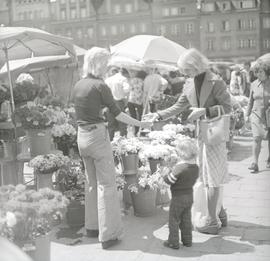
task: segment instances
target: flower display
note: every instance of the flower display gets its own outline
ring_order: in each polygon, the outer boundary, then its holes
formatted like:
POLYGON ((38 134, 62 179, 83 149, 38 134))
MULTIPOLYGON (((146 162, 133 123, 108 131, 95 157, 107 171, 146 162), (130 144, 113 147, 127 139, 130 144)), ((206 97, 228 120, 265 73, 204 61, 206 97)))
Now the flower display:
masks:
POLYGON ((16 242, 31 240, 40 236, 48 233, 57 222, 61 219, 69 201, 62 193, 46 188, 41 189, 37 191, 28 189, 23 185, 21 184, 16 186, 10 185, 0 187, 0 235, 16 242))
POLYGON ((41 174, 45 174, 54 172, 58 170, 60 168, 69 164, 69 160, 70 161, 68 157, 63 155, 60 153, 56 154, 51 154, 39 155, 34 158, 29 162, 29 166, 34 168, 35 171, 41 174))
POLYGON ((83 205, 85 200, 85 175, 83 169, 82 162, 79 160, 70 160, 67 164, 63 166, 56 171, 56 178, 57 188, 71 201, 75 200, 79 202, 83 205))
POLYGON ((20 82, 16 83, 13 90, 14 100, 15 105, 17 105, 25 102, 32 101, 37 97, 41 88, 38 85, 28 81, 22 81, 24 82, 20 82))
MULTIPOLYGON (((162 144, 169 143, 173 140, 175 139, 176 131, 172 129, 167 129, 169 130, 157 131, 151 131, 148 135, 149 138, 153 140, 155 140, 162 144)), ((173 125, 172 123, 171 125, 173 125)))
POLYGON ((119 156, 125 154, 123 155, 132 154, 136 154, 143 148, 143 144, 138 138, 134 137, 131 138, 117 137, 111 142, 113 151, 115 155, 119 156))
POLYGON ((24 106, 17 109, 16 108, 15 114, 18 118, 22 125, 25 129, 43 129, 50 128, 53 124, 53 116, 51 112, 52 111, 49 111, 47 107, 39 105, 35 106, 24 106))
POLYGON ((173 132, 182 134, 187 136, 194 137, 195 125, 190 123, 186 124, 168 124, 164 126, 163 125, 163 130, 166 131, 173 131, 173 132))
POLYGON ((167 163, 171 162, 172 163, 177 161, 178 156, 174 147, 167 144, 160 144, 157 142, 153 142, 150 144, 145 145, 143 150, 139 153, 139 157, 141 161, 141 162, 145 162, 149 159, 163 160, 164 161, 167 163))
POLYGON ((116 180, 117 190, 123 190, 126 183, 124 175, 121 173, 120 169, 116 168, 116 180))
POLYGON ((163 193, 165 187, 167 189, 168 187, 164 181, 162 177, 159 172, 152 174, 151 173, 150 169, 147 167, 143 166, 141 167, 140 167, 138 171, 137 182, 129 185, 128 188, 131 191, 129 192, 139 193, 140 188, 141 189, 145 190, 150 189, 154 190, 161 189, 163 193))

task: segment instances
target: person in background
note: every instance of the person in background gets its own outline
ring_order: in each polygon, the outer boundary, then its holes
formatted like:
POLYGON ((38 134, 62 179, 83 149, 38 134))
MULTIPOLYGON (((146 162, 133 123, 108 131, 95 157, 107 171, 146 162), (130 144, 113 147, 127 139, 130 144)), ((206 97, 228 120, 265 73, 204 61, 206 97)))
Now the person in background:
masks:
POLYGON ((170 71, 169 74, 169 80, 168 80, 171 85, 171 95, 174 96, 182 93, 182 91, 184 83, 184 79, 183 79, 179 76, 179 72, 177 71, 170 71))
POLYGON ((86 177, 85 186, 85 225, 87 236, 92 237, 98 237, 104 250, 118 243, 122 235, 123 229, 120 212, 120 205, 118 197, 115 178, 116 176, 112 150, 107 127, 101 114, 102 108, 106 105, 117 120, 127 124, 145 128, 151 127, 151 123, 147 122, 141 122, 122 112, 113 98, 111 90, 105 83, 103 79, 107 70, 107 65, 111 54, 104 48, 94 47, 87 51, 84 57, 83 74, 83 78, 76 83, 72 95, 75 107, 76 120, 78 125, 77 139, 79 151, 84 164, 86 177))
MULTIPOLYGON (((226 85, 220 76, 216 76, 210 71, 208 59, 196 49, 192 48, 185 51, 180 57, 178 61, 178 66, 182 73, 189 76, 183 89, 183 92, 175 104, 167 109, 146 115, 144 118, 153 121, 167 119, 188 109, 192 110, 187 120, 194 121, 206 114, 211 117, 215 116, 215 109, 217 105, 222 106, 226 114, 231 113, 231 106, 230 95, 227 91, 226 85)), ((208 145, 203 141, 199 129, 198 141, 199 151, 198 155, 199 159, 200 178, 207 190, 207 197, 208 215, 205 223, 196 227, 198 231, 202 233, 217 234, 220 227, 218 220, 220 220, 223 226, 227 226, 227 215, 223 207, 219 210, 218 201, 222 199, 222 191, 223 185, 227 182, 228 176, 227 155, 226 142, 222 142, 214 145, 208 145)))
POLYGON ((193 202, 193 187, 198 177, 199 169, 196 163, 197 151, 198 149, 194 140, 187 138, 177 142, 176 146, 176 150, 179 157, 179 160, 171 172, 168 168, 163 169, 165 173, 164 180, 165 182, 170 185, 170 189, 172 195, 169 212, 169 235, 168 240, 164 242, 164 246, 169 247, 175 249, 179 249, 179 227, 181 232, 181 240, 184 246, 188 247, 192 246, 192 229, 191 210, 193 202))
MULTIPOLYGON (((130 89, 128 101, 128 109, 131 117, 132 117, 138 120, 141 120, 142 115, 143 111, 143 100, 144 84, 144 80, 146 76, 147 75, 145 71, 138 71, 132 79, 131 77, 129 81, 130 87, 130 89)), ((139 129, 138 127, 135 127, 135 135, 138 133, 139 129)))
POLYGON ((231 73, 230 86, 230 91, 232 95, 243 95, 244 93, 242 79, 240 71, 240 67, 236 65, 231 73))
POLYGON ((247 108, 246 115, 247 119, 246 120, 250 119, 253 139, 253 162, 249 168, 251 171, 251 173, 258 173, 259 169, 258 165, 258 161, 261 149, 261 144, 263 139, 268 139, 268 151, 267 168, 270 168, 270 125, 267 126, 267 111, 269 111, 270 105, 270 78, 269 80, 270 72, 270 66, 263 61, 259 59, 256 63, 254 70, 258 79, 254 81, 251 85, 249 102, 247 108))
POLYGON ((144 103, 144 108, 146 112, 154 112, 157 110, 156 106, 156 102, 158 102, 161 98, 164 91, 167 87, 168 83, 166 79, 165 79, 159 74, 157 69, 155 69, 148 75, 147 75, 144 81, 144 99, 143 97, 144 103))
POLYGON ((243 83, 243 88, 244 92, 243 94, 247 97, 249 97, 250 93, 250 90, 251 82, 255 81, 253 71, 250 70, 251 66, 251 63, 248 61, 247 60, 244 64, 244 69, 241 71, 243 83))
MULTIPOLYGON (((129 75, 128 71, 124 68, 121 68, 120 71, 114 74, 106 79, 105 82, 109 87, 111 90, 114 100, 121 110, 123 113, 125 110, 127 105, 127 101, 130 89, 129 80, 129 75)), ((113 140, 115 133, 115 131, 119 130, 120 132, 120 136, 126 136, 127 134, 127 127, 125 123, 119 122, 115 119, 114 115, 108 112, 107 116, 110 139, 111 140, 113 140)))

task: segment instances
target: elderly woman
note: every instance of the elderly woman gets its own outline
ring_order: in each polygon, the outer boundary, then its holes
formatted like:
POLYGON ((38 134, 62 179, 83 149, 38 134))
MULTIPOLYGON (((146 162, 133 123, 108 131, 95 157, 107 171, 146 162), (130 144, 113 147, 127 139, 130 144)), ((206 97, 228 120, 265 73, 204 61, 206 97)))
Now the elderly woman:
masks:
MULTIPOLYGON (((153 121, 161 119, 166 119, 178 114, 189 108, 192 110, 188 120, 193 121, 198 119, 202 116, 209 113, 213 114, 213 106, 219 105, 224 108, 225 113, 230 113, 231 109, 230 98, 230 94, 227 92, 225 83, 220 77, 213 74, 209 68, 209 61, 200 52, 195 49, 189 49, 178 59, 178 66, 183 74, 189 76, 184 87, 183 92, 175 104, 167 109, 160 111, 156 113, 148 114, 145 118, 153 121)), ((227 158, 226 143, 224 142, 214 145, 209 145, 204 143, 199 133, 198 139, 199 147, 199 156, 200 178, 207 189, 207 198, 208 216, 203 225, 197 228, 198 231, 204 233, 217 234, 220 226, 218 220, 217 213, 223 226, 226 226, 227 220, 227 216, 225 211, 222 206, 220 211, 218 208, 218 203, 220 196, 222 185, 226 182, 228 174, 227 163, 227 158)))
POLYGON ((118 120, 127 124, 133 125, 144 128, 149 128, 152 123, 141 122, 122 112, 115 102, 110 89, 104 82, 103 78, 107 70, 107 65, 110 55, 106 49, 95 47, 87 51, 84 58, 83 75, 83 79, 77 82, 74 88, 73 97, 75 105, 75 110, 78 127, 78 134, 77 138, 79 151, 85 166, 86 178, 85 211, 85 224, 87 236, 92 237, 98 237, 104 250, 118 243, 123 231, 120 212, 120 206, 117 193, 115 177, 115 169, 111 145, 107 127, 102 116, 102 109, 105 105, 118 120))
POLYGON ((268 139, 268 152, 267 167, 270 168, 270 129, 269 123, 266 118, 268 116, 269 121, 270 114, 267 115, 267 110, 269 110, 270 104, 270 78, 269 80, 270 72, 270 65, 267 65, 263 60, 258 60, 256 64, 254 69, 258 79, 254 81, 251 85, 250 96, 246 114, 250 119, 252 131, 253 139, 253 162, 249 168, 251 171, 251 173, 258 173, 259 169, 258 164, 259 155, 261 150, 261 145, 262 139, 268 139))

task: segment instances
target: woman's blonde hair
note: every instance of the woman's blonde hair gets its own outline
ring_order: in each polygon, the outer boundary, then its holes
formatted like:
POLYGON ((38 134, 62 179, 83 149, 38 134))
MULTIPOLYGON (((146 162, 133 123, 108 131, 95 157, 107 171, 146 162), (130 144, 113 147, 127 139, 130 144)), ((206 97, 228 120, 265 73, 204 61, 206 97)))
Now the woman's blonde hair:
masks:
POLYGON ((189 69, 191 68, 196 70, 197 74, 203 73, 204 72, 210 68, 210 64, 208 59, 201 53, 196 49, 194 48, 193 48, 186 50, 179 58, 177 64, 181 73, 185 73, 184 72, 185 69, 189 69))
POLYGON ((108 61, 110 57, 110 54, 108 50, 104 48, 94 47, 93 47, 85 53, 84 58, 83 70, 82 77, 85 78, 90 74, 96 77, 100 77, 104 76, 102 74, 104 70, 104 66, 106 66, 107 68, 108 61))
POLYGON ((255 73, 259 73, 257 72, 261 69, 264 70, 267 76, 269 77, 270 75, 270 62, 265 61, 261 59, 257 59, 259 60, 256 60, 255 64, 252 69, 253 69, 255 73))
POLYGON ((195 160, 197 156, 198 152, 198 148, 196 143, 195 140, 188 137, 187 137, 176 142, 176 147, 177 153, 181 160, 187 160, 187 161, 191 160, 195 160))

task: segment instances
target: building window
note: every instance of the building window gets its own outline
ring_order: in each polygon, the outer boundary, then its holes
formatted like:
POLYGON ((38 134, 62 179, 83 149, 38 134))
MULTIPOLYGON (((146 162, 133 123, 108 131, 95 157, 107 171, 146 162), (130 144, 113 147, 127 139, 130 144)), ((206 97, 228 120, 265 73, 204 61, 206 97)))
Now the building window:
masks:
POLYGON ((34 12, 30 11, 28 13, 28 18, 29 20, 33 20, 33 13, 34 12))
POLYGON ((171 34, 173 35, 177 35, 178 33, 178 24, 171 24, 171 34))
POLYGON ((130 27, 130 32, 131 34, 135 34, 136 32, 136 25, 135 24, 131 24, 130 27))
POLYGON ((60 11, 60 19, 65 20, 66 18, 66 11, 67 10, 63 9, 61 10, 60 11))
POLYGON ((102 26, 100 30, 101 30, 101 34, 102 36, 106 36, 107 32, 107 31, 105 26, 102 26))
POLYGON ((117 26, 116 25, 112 25, 111 28, 111 34, 113 35, 117 35, 117 26))
POLYGON ((120 30, 123 35, 125 32, 125 24, 121 24, 120 26, 120 30))
POLYGON ((222 21, 222 30, 228 32, 226 31, 230 31, 230 25, 229 21, 222 21))
POLYGON ((77 17, 76 9, 75 8, 71 8, 70 11, 70 15, 71 19, 76 19, 77 17))
POLYGON ((243 0, 245 1, 241 1, 240 4, 240 8, 244 8, 242 9, 249 8, 253 8, 254 6, 254 1, 252 0, 243 0))
POLYGON ((209 22, 207 25, 207 31, 210 33, 214 32, 214 23, 213 22, 209 22))
POLYGON ((207 41, 207 50, 210 51, 214 50, 214 41, 211 39, 207 41))
POLYGON ((128 3, 129 4, 125 4, 125 12, 128 13, 132 13, 132 4, 128 3))
POLYGON ((170 12, 169 8, 163 8, 162 11, 162 16, 170 16, 170 12))
POLYGON ((243 20, 239 19, 238 22, 238 28, 239 30, 243 30, 247 27, 246 26, 245 20, 243 20))
POLYGON ((256 46, 256 40, 254 39, 248 39, 248 48, 255 48, 256 46))
POLYGON ((166 26, 164 25, 159 25, 157 28, 157 33, 160 35, 165 35, 166 31, 166 26))
POLYGON ((185 7, 181 7, 180 10, 181 15, 182 14, 186 12, 186 8, 185 7))
POLYGON ((178 8, 176 7, 172 7, 171 10, 171 15, 173 16, 177 16, 178 14, 178 8))
POLYGON ((266 49, 270 49, 270 39, 264 39, 263 42, 263 48, 266 49))
POLYGON ((256 28, 256 24, 254 20, 253 19, 249 19, 248 22, 248 26, 250 30, 255 29, 256 28))
POLYGON ((247 41, 243 39, 240 39, 239 42, 239 48, 241 49, 246 48, 247 44, 247 41))
POLYGON ((226 39, 222 41, 222 49, 225 50, 229 50, 231 47, 231 43, 230 39, 226 39))
POLYGON ((270 28, 270 17, 263 17, 263 28, 270 28))
POLYGON ((85 18, 87 16, 86 13, 86 8, 81 8, 80 11, 80 16, 81 18, 85 18))
POLYGON ((141 23, 140 25, 140 29, 142 33, 145 33, 147 31, 146 26, 146 24, 145 23, 141 23))
POLYGON ((203 6, 203 11, 207 12, 211 12, 215 11, 215 3, 204 3, 203 6))
POLYGON ((192 42, 188 41, 189 42, 186 42, 185 46, 188 50, 189 49, 193 47, 192 42))
POLYGON ((114 14, 120 14, 121 12, 121 6, 119 4, 115 4, 117 5, 114 5, 114 14))
POLYGON ((87 28, 87 34, 89 38, 93 38, 94 31, 92 27, 88 27, 90 28, 87 28))
POLYGON ((186 34, 190 34, 194 33, 194 24, 192 23, 186 23, 185 26, 185 32, 186 34))

